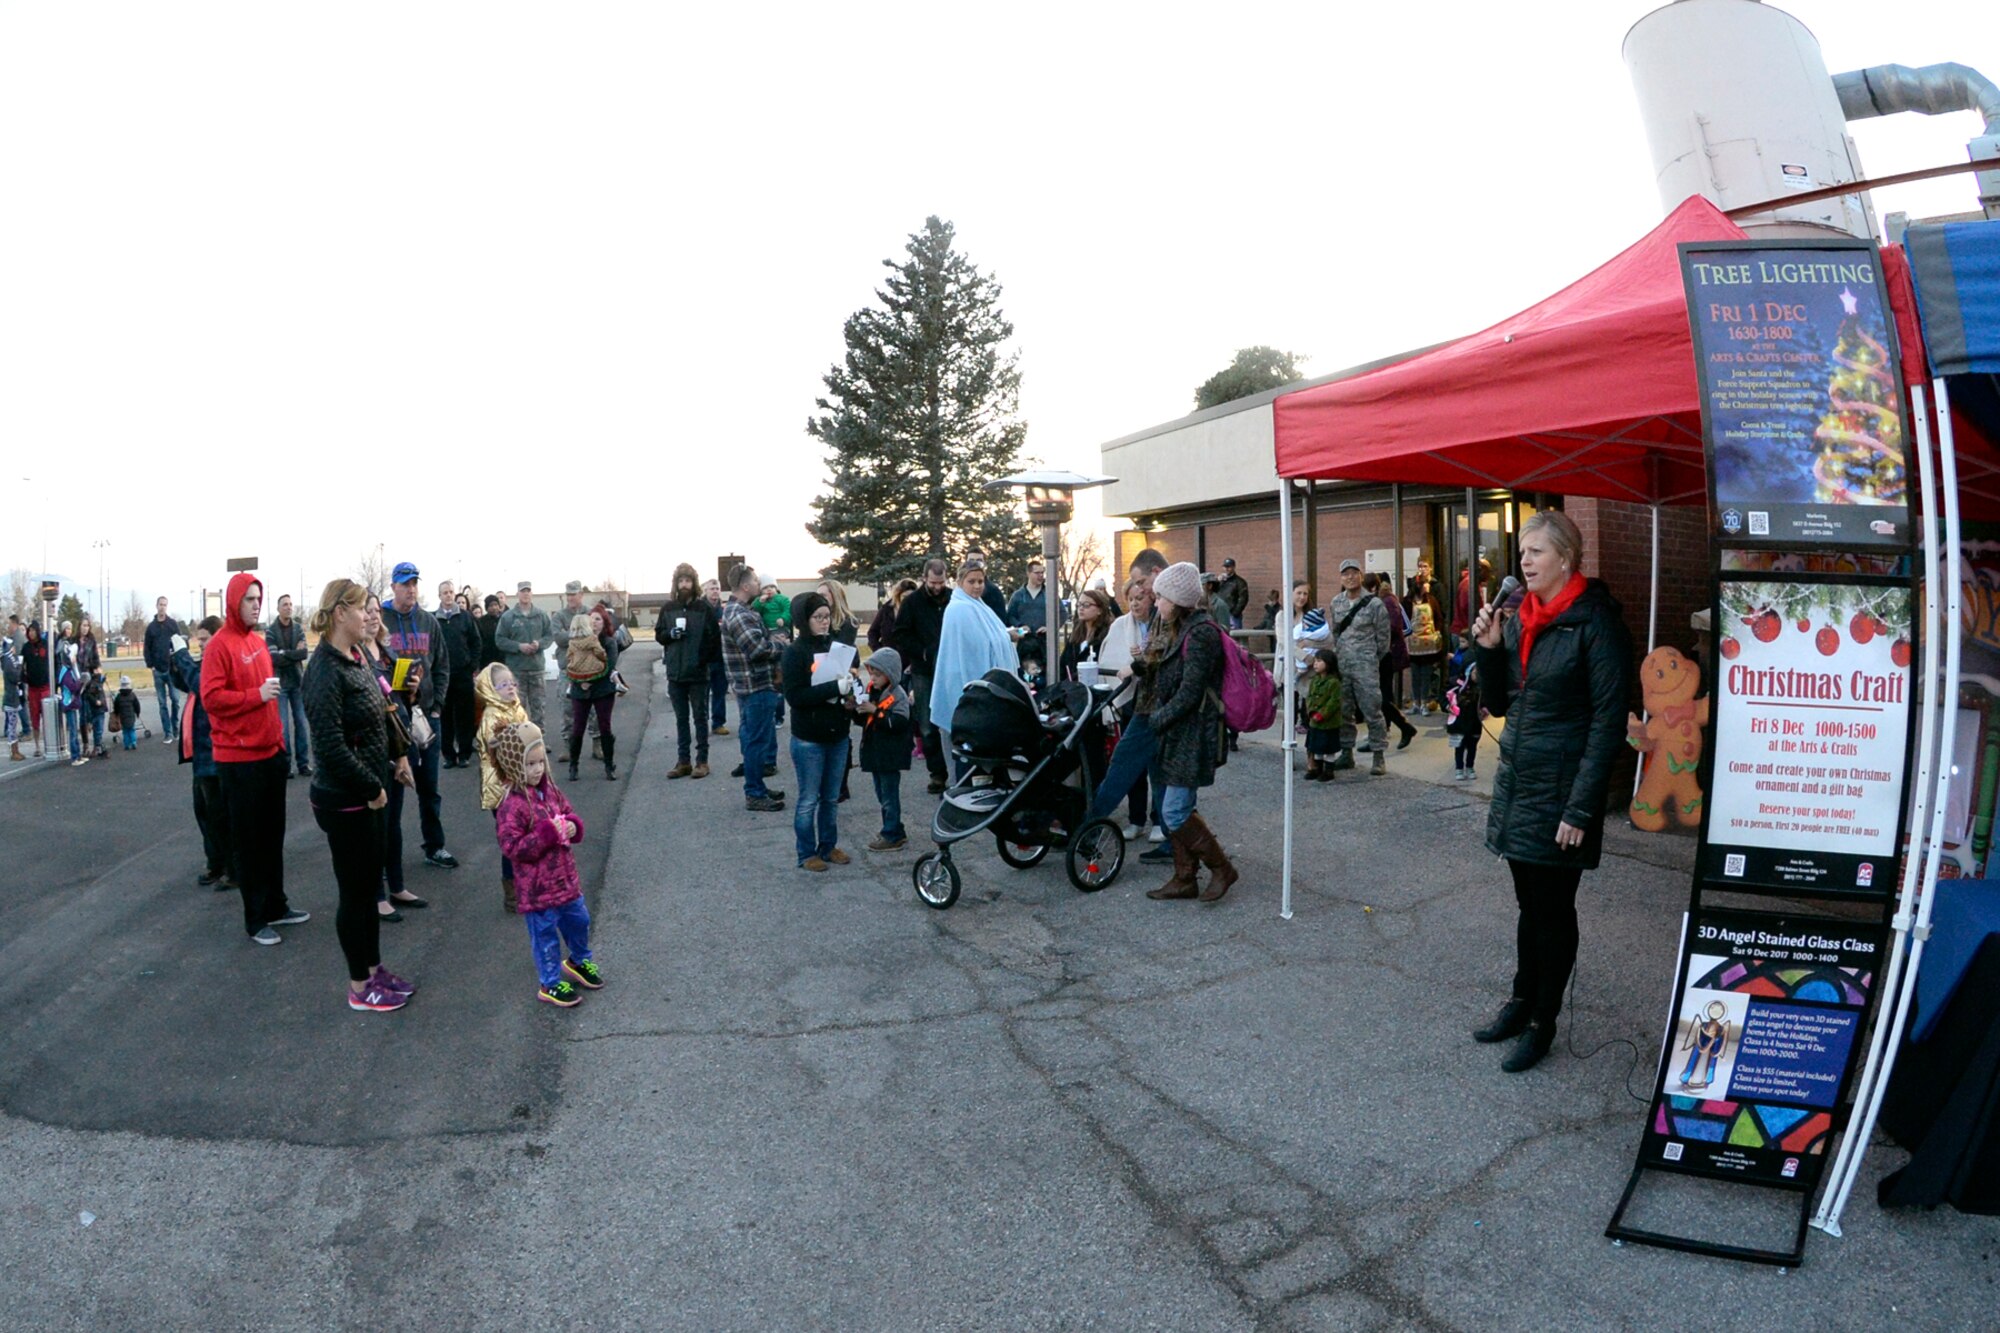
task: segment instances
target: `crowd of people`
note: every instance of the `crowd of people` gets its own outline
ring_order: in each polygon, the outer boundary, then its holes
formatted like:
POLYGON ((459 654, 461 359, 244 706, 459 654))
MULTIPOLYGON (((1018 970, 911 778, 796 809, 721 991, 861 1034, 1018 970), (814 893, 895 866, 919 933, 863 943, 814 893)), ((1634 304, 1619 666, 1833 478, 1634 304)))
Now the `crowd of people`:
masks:
MULTIPOLYGON (((143 639, 163 736, 190 768, 207 885, 240 894, 247 937, 264 946, 311 918, 285 895, 286 781, 305 778, 339 886, 336 922, 353 1010, 388 1013, 405 1005, 417 987, 382 964, 380 927, 428 905, 404 880, 401 808, 414 792, 423 862, 450 871, 438 770, 478 765, 481 809, 494 821, 503 907, 526 922, 541 1001, 568 1008, 602 984, 574 855, 584 824, 552 776, 559 758, 575 783, 587 740, 608 781, 618 778, 612 702, 627 689, 618 667, 633 638, 614 607, 572 582, 553 616, 521 581, 512 607, 443 582, 425 607, 415 564, 396 565, 386 600, 346 578, 328 584, 305 621, 285 595, 267 621, 262 581, 247 572, 230 579, 222 614, 183 628, 161 598, 143 639), (562 696, 563 748, 552 755, 543 697, 548 655, 562 696)), ((1104 752, 1085 818, 1126 817, 1126 837, 1154 843, 1140 858, 1173 867, 1149 899, 1219 901, 1240 875, 1198 805, 1236 742, 1222 707, 1227 635, 1242 626, 1250 591, 1228 560, 1222 578, 1142 549, 1116 592, 1100 583, 1077 593, 1058 643, 1047 643, 1048 588, 1039 562, 1007 597, 975 548, 953 567, 940 555, 891 589, 865 636, 836 581, 786 599, 746 563, 706 582, 681 563, 654 627, 678 742, 668 780, 710 777, 710 738, 728 734, 728 697, 735 696, 745 809, 782 813, 776 730, 788 715, 795 864, 814 874, 852 863, 838 830, 855 766, 870 777, 881 816, 869 852, 906 847, 901 782, 920 756, 935 796, 967 770, 951 731, 960 698, 989 673, 1109 684, 1104 752)), ((1508 718, 1486 840, 1509 865, 1517 900, 1516 971, 1509 1003, 1473 1035, 1482 1042, 1516 1041, 1503 1067, 1526 1070, 1547 1054, 1577 948, 1575 900, 1582 872, 1598 864, 1609 772, 1622 739, 1630 647, 1615 600, 1580 572, 1581 535, 1558 510, 1523 524, 1519 609, 1494 605, 1486 565, 1464 574, 1448 612, 1424 560, 1401 593, 1350 558, 1326 607, 1296 584, 1281 665, 1296 672, 1309 780, 1328 780, 1369 752, 1372 776, 1386 773, 1392 727, 1405 747, 1416 730, 1397 705, 1406 668, 1416 715, 1445 711, 1460 774, 1470 777, 1485 717, 1508 718)), ((107 699, 96 633, 87 618, 43 641, 39 626, 12 621, 0 646, 6 740, 43 752, 42 701, 55 697, 59 734, 46 743, 78 765, 104 755, 105 720, 131 749, 145 725, 129 675, 107 699)), ((1274 590, 1258 629, 1277 630, 1281 601, 1274 590)))

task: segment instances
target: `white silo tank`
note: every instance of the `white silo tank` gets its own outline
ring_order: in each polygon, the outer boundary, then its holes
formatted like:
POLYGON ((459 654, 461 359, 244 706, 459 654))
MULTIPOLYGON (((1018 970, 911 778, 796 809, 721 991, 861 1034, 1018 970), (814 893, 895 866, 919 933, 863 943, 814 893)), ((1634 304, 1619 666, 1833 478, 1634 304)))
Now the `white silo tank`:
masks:
MULTIPOLYGON (((1793 16, 1757 0, 1678 0, 1645 16, 1628 31, 1623 46, 1653 158, 1663 209, 1669 212, 1692 194, 1701 194, 1725 210, 1860 179, 1859 168, 1829 72, 1813 34, 1793 16)), ((1873 215, 1866 196, 1850 195, 1784 208, 1737 221, 1755 238, 1873 235, 1873 215)))

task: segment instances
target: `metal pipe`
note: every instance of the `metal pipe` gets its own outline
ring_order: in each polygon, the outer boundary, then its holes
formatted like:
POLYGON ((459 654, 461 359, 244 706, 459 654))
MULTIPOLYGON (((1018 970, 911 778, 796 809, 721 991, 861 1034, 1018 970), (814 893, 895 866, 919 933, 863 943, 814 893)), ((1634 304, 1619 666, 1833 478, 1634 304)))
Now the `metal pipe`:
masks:
MULTIPOLYGON (((1649 655, 1657 645, 1657 626, 1660 586, 1660 528, 1661 506, 1656 500, 1651 506, 1651 541, 1647 651, 1649 655)), ((1635 802, 1647 765, 1647 758, 1642 754, 1635 765, 1632 798, 1635 802)), ((1712 692, 1713 681, 1709 685, 1712 692)))
POLYGON ((1851 121, 1907 112, 1936 115, 1975 109, 1984 119, 1984 134, 2000 134, 2000 88, 1976 70, 1962 64, 1946 62, 1916 68, 1895 64, 1875 66, 1833 75, 1833 83, 1844 116, 1851 121))
MULTIPOLYGON (((1290 481, 1281 477, 1278 486, 1282 598, 1276 622, 1277 642, 1274 646, 1274 659, 1282 675, 1283 699, 1278 721, 1284 770, 1284 823, 1282 862, 1281 919, 1289 921, 1293 917, 1292 900, 1294 795, 1294 772, 1293 751, 1297 742, 1293 719, 1297 672, 1289 660, 1292 641, 1291 633, 1293 561, 1290 481)), ((1308 524, 1307 539, 1311 543, 1311 528, 1308 524)))

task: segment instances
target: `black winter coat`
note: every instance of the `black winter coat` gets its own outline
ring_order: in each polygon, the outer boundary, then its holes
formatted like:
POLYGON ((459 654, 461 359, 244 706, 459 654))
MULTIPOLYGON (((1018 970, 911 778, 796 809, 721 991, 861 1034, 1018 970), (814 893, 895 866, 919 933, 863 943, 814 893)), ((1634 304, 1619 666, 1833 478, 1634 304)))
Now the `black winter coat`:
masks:
POLYGON ((1165 649, 1152 668, 1147 717, 1157 741, 1156 764, 1162 785, 1196 788, 1213 785, 1220 720, 1219 699, 1223 661, 1221 633, 1209 611, 1198 609, 1189 613, 1179 642, 1165 649))
POLYGON ((786 648, 781 667, 784 699, 791 712, 791 734, 799 740, 825 744, 847 739, 854 715, 841 703, 847 678, 816 685, 811 683, 814 656, 828 651, 832 639, 803 634, 786 648))
POLYGON ((1508 620, 1500 649, 1477 649, 1481 704, 1495 717, 1506 717, 1486 834, 1487 849, 1510 860, 1592 869, 1599 865, 1606 802, 1613 763, 1625 744, 1629 686, 1633 673, 1630 639, 1620 607, 1601 580, 1591 579, 1575 603, 1536 636, 1525 684, 1522 679, 1519 619, 1508 620), (1562 821, 1585 831, 1584 841, 1570 852, 1559 849, 1554 838, 1562 821))
POLYGON ((898 651, 907 672, 927 676, 933 673, 942 630, 944 611, 950 600, 950 590, 947 585, 942 599, 933 598, 922 586, 907 594, 897 611, 894 628, 890 637, 890 645, 898 651))
POLYGON ((705 683, 709 677, 710 663, 720 658, 718 610, 697 591, 687 602, 670 601, 663 606, 654 630, 655 638, 664 648, 663 669, 668 681, 682 684, 705 683), (674 637, 676 620, 684 616, 686 624, 681 638, 674 637))
POLYGON ((367 803, 390 788, 393 753, 384 700, 374 667, 366 661, 340 652, 323 636, 304 670, 302 691, 315 767, 310 796, 315 806, 333 811, 367 803))

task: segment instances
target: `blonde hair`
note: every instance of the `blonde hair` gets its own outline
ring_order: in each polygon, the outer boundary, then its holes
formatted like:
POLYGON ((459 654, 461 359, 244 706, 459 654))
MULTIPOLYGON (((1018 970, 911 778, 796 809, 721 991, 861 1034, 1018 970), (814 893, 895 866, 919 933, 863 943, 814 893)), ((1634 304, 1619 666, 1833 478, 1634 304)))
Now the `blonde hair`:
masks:
POLYGON ((368 599, 368 590, 364 585, 347 578, 338 578, 325 585, 317 608, 309 620, 308 628, 316 636, 323 637, 331 630, 335 608, 344 605, 357 609, 365 609, 368 599))
POLYGON ((572 618, 569 627, 569 633, 573 636, 584 635, 594 639, 598 636, 592 627, 589 613, 581 613, 572 618))
POLYGON ((1522 523, 1520 533, 1522 538, 1537 532, 1543 532, 1557 556, 1573 574, 1580 571, 1583 541, 1580 531, 1575 522, 1560 510, 1544 509, 1535 513, 1522 523))
POLYGON ((832 629, 838 630, 853 619, 843 585, 828 578, 819 585, 823 590, 833 614, 832 629))

